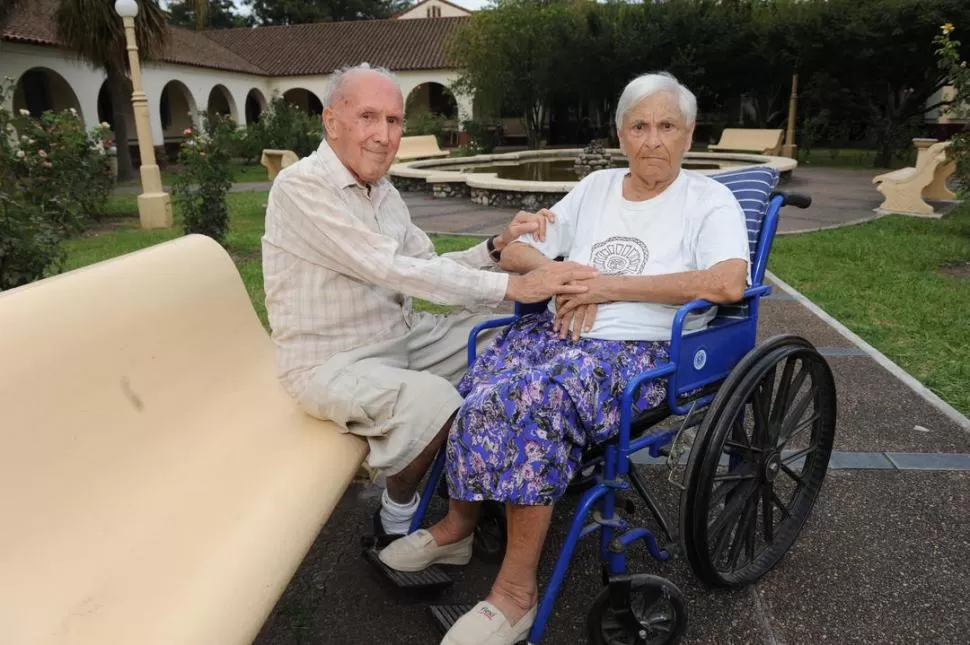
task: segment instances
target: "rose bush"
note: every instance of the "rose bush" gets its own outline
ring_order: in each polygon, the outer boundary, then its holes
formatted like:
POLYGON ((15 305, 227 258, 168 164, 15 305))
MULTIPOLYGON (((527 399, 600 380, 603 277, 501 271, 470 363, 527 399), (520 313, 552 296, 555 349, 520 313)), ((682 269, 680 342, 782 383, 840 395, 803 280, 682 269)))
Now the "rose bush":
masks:
MULTIPOLYGON (((960 53, 961 42, 952 36, 955 28, 952 24, 948 23, 941 26, 941 32, 933 39, 937 47, 938 66, 945 74, 949 85, 953 87, 955 94, 951 104, 943 108, 952 119, 962 119, 970 123, 970 71, 966 60, 962 60, 960 53)), ((956 175, 962 195, 970 195, 970 127, 964 126, 962 130, 953 135, 950 152, 955 160, 957 168, 956 175)))
MULTIPOLYGON (((0 108, 0 291, 26 284, 60 270, 64 257, 62 242, 83 229, 85 222, 103 216, 112 181, 110 160, 104 149, 111 142, 108 124, 102 124, 89 133, 75 110, 48 111, 35 118, 25 110, 11 112, 0 108)), ((4 105, 14 88, 10 80, 0 82, 0 105, 4 105)))
POLYGON ((197 233, 206 235, 225 245, 229 229, 229 217, 226 197, 232 184, 232 179, 230 163, 234 146, 237 139, 235 122, 229 117, 202 115, 202 129, 198 131, 185 130, 186 139, 179 150, 178 161, 182 168, 174 180, 172 188, 173 198, 182 215, 185 234, 197 233))

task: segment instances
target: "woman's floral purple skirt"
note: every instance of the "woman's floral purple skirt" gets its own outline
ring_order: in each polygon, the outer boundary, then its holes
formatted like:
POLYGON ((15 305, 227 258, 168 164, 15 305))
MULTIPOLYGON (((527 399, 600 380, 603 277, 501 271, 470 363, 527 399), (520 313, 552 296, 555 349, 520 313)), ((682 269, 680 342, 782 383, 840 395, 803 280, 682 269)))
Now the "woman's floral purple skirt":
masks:
MULTIPOLYGON (((625 384, 636 375, 668 360, 669 342, 615 341, 592 339, 562 339, 552 331, 553 317, 548 311, 523 317, 498 335, 495 342, 482 353, 457 386, 464 400, 447 441, 447 479, 451 498, 466 501, 492 500, 524 505, 550 505, 560 498, 579 467, 584 447, 608 440, 619 432, 620 401, 625 384)), ((643 386, 636 407, 640 411, 661 405, 666 395, 666 379, 643 386)))

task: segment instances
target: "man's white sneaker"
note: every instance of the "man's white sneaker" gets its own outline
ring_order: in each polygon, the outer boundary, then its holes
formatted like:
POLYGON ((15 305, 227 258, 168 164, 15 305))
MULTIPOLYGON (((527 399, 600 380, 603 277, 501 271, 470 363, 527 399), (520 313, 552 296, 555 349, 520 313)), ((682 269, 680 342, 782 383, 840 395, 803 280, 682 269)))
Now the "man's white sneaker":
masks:
POLYGON ((378 554, 379 559, 390 568, 402 572, 417 572, 435 564, 448 565, 466 565, 471 560, 473 547, 473 536, 471 535, 451 545, 438 546, 430 532, 424 529, 419 530, 392 542, 378 554))

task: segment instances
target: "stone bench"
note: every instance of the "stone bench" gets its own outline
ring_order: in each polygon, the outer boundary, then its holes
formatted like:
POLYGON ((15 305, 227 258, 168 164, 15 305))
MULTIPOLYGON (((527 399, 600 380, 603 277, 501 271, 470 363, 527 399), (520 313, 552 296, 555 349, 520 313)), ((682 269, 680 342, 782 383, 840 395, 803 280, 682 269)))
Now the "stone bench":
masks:
POLYGON ((421 135, 417 136, 406 136, 401 138, 399 148, 394 161, 402 161, 429 158, 440 158, 449 156, 451 152, 441 150, 439 146, 435 135, 421 135))
POLYGON ((112 642, 152 645, 240 645, 252 642, 365 458, 367 443, 304 414, 282 389, 275 376, 273 344, 256 315, 244 284, 228 254, 208 237, 192 235, 0 294, 0 408, 3 420, 0 424, 0 623, 4 645, 105 645, 112 642))
POLYGON ((780 155, 784 134, 782 129, 725 128, 722 132, 719 142, 708 147, 708 151, 735 151, 754 152, 769 155, 780 155))
POLYGON ((261 165, 267 169, 269 181, 275 179, 279 172, 283 169, 297 162, 299 158, 294 151, 288 150, 264 149, 261 156, 261 165))
POLYGON ((950 201, 957 197, 946 187, 946 180, 955 173, 955 161, 948 159, 947 148, 951 145, 951 141, 939 142, 934 139, 917 139, 912 140, 918 151, 915 166, 903 168, 876 176, 872 180, 880 193, 884 196, 884 200, 876 210, 885 213, 896 213, 921 216, 935 216, 933 208, 925 201, 950 201))

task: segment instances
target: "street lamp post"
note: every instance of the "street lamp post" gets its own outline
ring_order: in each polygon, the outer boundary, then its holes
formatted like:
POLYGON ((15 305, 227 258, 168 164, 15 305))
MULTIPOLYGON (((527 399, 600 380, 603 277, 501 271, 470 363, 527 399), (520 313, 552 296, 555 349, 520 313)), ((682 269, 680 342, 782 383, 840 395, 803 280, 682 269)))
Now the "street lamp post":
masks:
MULTIPOLYGON (((138 49, 134 20, 139 10, 137 0, 116 0, 115 5, 116 12, 121 16, 124 25, 133 89, 131 97, 141 160, 140 171, 142 186, 142 194, 138 196, 138 206, 141 228, 170 228, 173 223, 172 209, 169 195, 163 189, 159 168, 156 163, 150 127, 150 119, 147 98, 142 89, 138 49)), ((127 145, 127 142, 117 142, 121 145, 127 145)), ((115 118, 122 118, 120 114, 115 118)))

